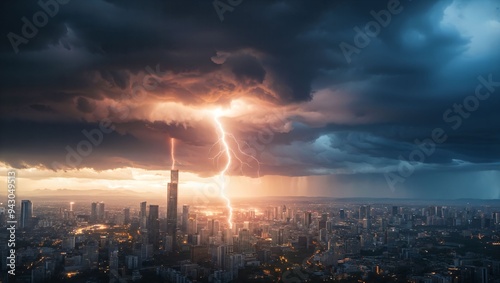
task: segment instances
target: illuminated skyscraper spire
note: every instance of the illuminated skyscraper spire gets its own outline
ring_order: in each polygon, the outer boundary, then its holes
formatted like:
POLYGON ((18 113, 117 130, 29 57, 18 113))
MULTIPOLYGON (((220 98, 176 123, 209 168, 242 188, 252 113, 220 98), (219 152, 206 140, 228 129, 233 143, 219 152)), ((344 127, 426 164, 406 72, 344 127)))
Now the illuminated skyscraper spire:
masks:
POLYGON ((169 184, 168 182, 167 201, 167 234, 172 237, 173 243, 175 248, 176 239, 177 221, 177 214, 178 192, 178 170, 171 170, 171 179, 169 184))

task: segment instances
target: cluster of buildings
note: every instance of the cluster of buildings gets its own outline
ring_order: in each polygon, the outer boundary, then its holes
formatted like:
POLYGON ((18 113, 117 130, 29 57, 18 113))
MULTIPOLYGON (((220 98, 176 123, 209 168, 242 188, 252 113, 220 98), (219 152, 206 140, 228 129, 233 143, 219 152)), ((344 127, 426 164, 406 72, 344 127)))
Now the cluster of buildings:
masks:
MULTIPOLYGON (((362 201, 346 200, 285 198, 278 200, 254 200, 251 204, 243 202, 234 205, 231 224, 226 206, 178 205, 178 170, 172 170, 168 186, 166 207, 145 202, 129 207, 101 202, 94 202, 74 210, 72 203, 69 210, 54 204, 33 208, 33 203, 27 199, 21 202, 19 239, 20 246, 16 249, 18 269, 17 282, 76 282, 84 277, 87 282, 266 282, 399 282, 424 283, 500 283, 500 205, 454 203, 434 205, 424 202, 401 202, 397 205, 379 200, 362 201)), ((2 269, 5 268, 6 247, 1 247, 2 269)), ((6 226, 5 212, 0 211, 0 225, 6 226)), ((2 229, 0 238, 8 237, 2 229)))

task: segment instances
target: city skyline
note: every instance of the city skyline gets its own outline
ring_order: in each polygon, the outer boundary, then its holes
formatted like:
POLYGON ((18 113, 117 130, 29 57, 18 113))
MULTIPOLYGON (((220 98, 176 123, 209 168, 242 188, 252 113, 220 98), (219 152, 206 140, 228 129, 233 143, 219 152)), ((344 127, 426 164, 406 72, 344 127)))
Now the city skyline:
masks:
POLYGON ((25 1, 5 0, 0 11, 0 131, 0 234, 0 282, 45 283, 71 282, 182 283, 290 283, 294 282, 385 283, 500 283, 500 67, 500 1, 496 0, 209 0, 47 0, 25 1))
MULTIPOLYGON (((234 203, 234 229, 228 229, 227 214, 224 204, 207 210, 204 206, 190 205, 188 212, 183 206, 182 211, 188 214, 188 230, 178 229, 175 239, 167 233, 167 212, 159 210, 160 206, 137 201, 125 209, 119 201, 111 204, 101 202, 53 202, 40 204, 25 200, 33 210, 29 227, 20 228, 25 244, 15 250, 21 256, 16 273, 18 279, 40 282, 76 282, 82 278, 92 282, 120 280, 128 282, 207 282, 207 278, 225 282, 358 282, 361 278, 366 282, 400 282, 423 283, 435 281, 446 283, 487 283, 500 278, 500 265, 498 228, 500 224, 500 203, 496 201, 485 202, 447 201, 384 200, 380 198, 372 200, 333 200, 321 198, 283 198, 274 200, 264 198, 251 204, 242 201, 234 203), (40 241, 40 258, 33 263, 32 246, 40 241), (141 224, 142 215, 147 215, 146 225, 141 224), (92 220, 92 214, 104 216, 92 220), (53 231, 48 237, 46 231, 53 231)), ((0 215, 0 226, 6 224, 3 211, 0 215)), ((179 223, 184 222, 185 213, 177 216, 179 223)), ((23 204, 21 215, 27 206, 23 204)))
POLYGON ((496 62, 500 55, 496 48, 500 35, 500 8, 495 1, 438 1, 428 2, 392 1, 367 1, 355 7, 348 2, 318 3, 251 1, 228 7, 216 2, 175 4, 152 1, 142 5, 128 1, 121 3, 101 1, 92 4, 75 2, 10 3, 1 30, 6 36, 0 51, 3 57, 0 124, 3 132, 0 151, 0 174, 16 168, 26 197, 64 190, 116 190, 160 194, 166 184, 167 171, 175 153, 176 167, 182 171, 183 188, 191 195, 207 186, 213 186, 228 157, 217 153, 221 125, 226 132, 233 162, 225 175, 228 179, 227 194, 231 197, 272 196, 388 197, 401 198, 500 198, 498 115, 500 75, 496 62), (47 23, 37 27, 33 16, 48 12, 47 23), (128 22, 134 15, 141 20, 128 22))

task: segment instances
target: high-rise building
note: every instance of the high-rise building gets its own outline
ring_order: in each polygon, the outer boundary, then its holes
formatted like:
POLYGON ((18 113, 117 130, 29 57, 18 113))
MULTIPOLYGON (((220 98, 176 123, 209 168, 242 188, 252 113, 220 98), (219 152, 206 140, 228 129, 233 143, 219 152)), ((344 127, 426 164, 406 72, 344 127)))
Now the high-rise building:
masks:
POLYGON ((110 270, 117 270, 119 265, 118 256, 118 251, 119 250, 115 249, 111 251, 109 257, 109 266, 110 270))
POLYGON ((398 206, 392 206, 392 216, 394 216, 398 215, 398 210, 399 210, 398 206))
POLYGON ((328 219, 328 214, 326 213, 322 213, 321 215, 321 219, 319 219, 326 222, 328 219))
POLYGON ((242 229, 239 233, 238 238, 240 246, 240 250, 243 252, 248 252, 252 251, 252 247, 250 241, 250 231, 246 229, 242 229))
POLYGON ((141 202, 140 205, 139 219, 140 223, 140 229, 143 230, 147 229, 147 211, 146 213, 147 202, 141 202))
POLYGON ((484 267, 475 267, 475 282, 481 283, 485 283, 489 282, 488 277, 488 268, 484 267))
POLYGON ((187 233, 191 235, 196 234, 197 232, 197 215, 193 213, 191 214, 189 214, 188 218, 187 229, 187 233))
POLYGON ((253 209, 249 211, 249 215, 250 219, 255 219, 255 210, 253 209))
POLYGON ((21 212, 20 227, 23 228, 27 228, 31 227, 33 214, 33 206, 31 201, 29 200, 22 200, 21 205, 21 212))
POLYGON ((370 229, 371 227, 371 219, 369 218, 364 218, 362 221, 363 228, 366 229, 370 229))
POLYGON ((213 228, 214 235, 218 235, 217 234, 220 230, 220 222, 218 220, 214 220, 213 225, 214 223, 213 228))
POLYGON ((130 208, 125 208, 124 211, 124 223, 125 225, 130 224, 130 208))
POLYGON ((318 222, 318 229, 326 228, 326 225, 327 221, 325 220, 320 219, 318 222))
POLYGON ((164 247, 165 251, 169 252, 173 251, 173 240, 172 236, 168 235, 166 235, 165 238, 164 247))
POLYGON ((178 170, 171 170, 171 180, 168 184, 167 201, 167 234, 173 237, 174 245, 175 246, 176 237, 177 223, 177 212, 178 190, 178 170))
POLYGON ((187 233, 189 213, 189 206, 185 204, 184 203, 182 210, 182 229, 183 233, 187 233))
POLYGON ((208 245, 209 233, 208 229, 202 228, 200 231, 200 237, 201 245, 208 245))
POLYGON ((443 211, 441 206, 436 206, 435 209, 435 215, 438 217, 443 217, 443 211))
POLYGON ((104 202, 100 202, 98 205, 97 213, 97 217, 99 221, 101 221, 105 220, 105 206, 104 202))
POLYGON ((339 215, 341 220, 344 220, 345 218, 345 213, 344 209, 340 209, 339 215))
POLYGON ((126 255, 125 258, 125 266, 130 270, 137 269, 139 266, 139 257, 136 255, 126 255))
POLYGON ((281 210, 280 213, 281 213, 280 218, 282 220, 286 220, 287 216, 287 209, 286 205, 283 205, 281 210))
POLYGON ((280 229, 274 229, 270 231, 272 241, 272 245, 283 245, 285 240, 284 237, 284 229, 282 228, 278 228, 280 229))
POLYGON ((159 206, 157 205, 150 205, 149 208, 148 226, 148 230, 149 244, 152 244, 155 250, 159 248, 159 239, 160 235, 159 220, 159 206))
POLYGON ((207 227, 209 232, 209 236, 213 236, 214 234, 214 221, 216 220, 212 219, 210 220, 208 220, 207 223, 207 227))
POLYGON ((328 242, 327 235, 327 231, 324 227, 323 229, 320 229, 319 234, 320 238, 319 236, 321 242, 326 243, 328 242))
POLYGON ((367 214, 367 210, 366 206, 360 206, 359 209, 359 214, 358 219, 360 220, 364 220, 362 219, 366 218, 367 214))
POLYGON ((96 202, 92 202, 91 207, 90 221, 93 223, 95 223, 97 220, 97 204, 96 202))
POLYGON ((233 243, 233 234, 232 229, 228 228, 225 228, 223 232, 224 242, 225 243, 227 244, 230 249, 232 249, 233 243))
POLYGON ((312 220, 312 216, 311 212, 304 212, 304 217, 303 226, 307 228, 311 225, 312 220))
POLYGON ((217 265, 220 269, 225 269, 226 265, 227 247, 226 245, 221 245, 217 247, 216 259, 217 265))
POLYGON ((359 220, 362 220, 367 218, 371 218, 371 206, 369 205, 364 205, 359 207, 359 220))

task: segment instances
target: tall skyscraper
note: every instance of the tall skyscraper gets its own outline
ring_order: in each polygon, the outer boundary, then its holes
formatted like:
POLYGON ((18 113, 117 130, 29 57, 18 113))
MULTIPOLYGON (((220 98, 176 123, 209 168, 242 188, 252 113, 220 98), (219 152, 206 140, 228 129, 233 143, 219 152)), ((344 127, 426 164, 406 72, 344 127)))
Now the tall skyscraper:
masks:
POLYGON ((220 222, 218 220, 214 220, 213 230, 214 236, 217 235, 220 230, 220 222))
POLYGON ((188 224, 189 212, 189 206, 185 204, 184 203, 182 210, 182 229, 183 233, 187 233, 188 224))
POLYGON ((328 214, 326 213, 322 213, 321 216, 320 220, 323 221, 325 221, 325 223, 328 219, 328 214))
POLYGON ((139 222, 140 228, 141 230, 145 230, 147 227, 147 214, 146 212, 147 202, 141 202, 140 205, 139 218, 139 222))
POLYGON ((241 251, 244 252, 248 252, 252 251, 252 247, 250 241, 250 231, 246 229, 241 229, 243 230, 240 230, 238 237, 240 248, 241 251))
POLYGON ((109 258, 109 266, 110 270, 118 270, 119 262, 118 251, 117 249, 113 249, 110 253, 109 258))
POLYGON ((190 214, 189 214, 188 218, 187 229, 187 233, 191 235, 197 233, 197 215, 194 213, 190 214))
POLYGON ((358 219, 361 220, 365 219, 367 215, 367 210, 366 206, 360 206, 359 209, 359 214, 358 219))
POLYGON ((276 246, 277 245, 283 245, 284 243, 284 229, 282 228, 278 229, 276 229, 270 230, 271 237, 272 241, 272 245, 276 246))
POLYGON ((95 202, 94 201, 91 205, 91 209, 90 220, 93 224, 94 223, 97 221, 97 203, 95 202))
POLYGON ((171 170, 171 180, 168 184, 167 199, 167 234, 173 237, 174 245, 175 246, 176 239, 177 219, 177 212, 178 190, 178 170, 171 170))
POLYGON ((399 207, 397 206, 392 206, 392 216, 396 216, 398 215, 399 207))
POLYGON ((215 220, 213 219, 209 220, 208 219, 207 225, 209 233, 209 236, 214 236, 215 232, 214 234, 214 226, 215 220))
POLYGON ((226 265, 227 247, 226 245, 221 245, 217 247, 217 254, 216 258, 217 266, 221 269, 225 269, 226 265))
POLYGON ((99 221, 104 221, 105 217, 105 206, 104 202, 100 202, 98 205, 97 213, 97 217, 99 221))
POLYGON ((125 208, 124 211, 124 223, 125 225, 130 224, 130 208, 125 208))
POLYGON ((359 221, 363 226, 366 229, 370 229, 371 225, 371 206, 369 205, 364 205, 359 207, 359 221))
POLYGON ((312 217, 311 212, 304 212, 303 226, 306 228, 310 228, 308 227, 310 226, 312 221, 312 217))
POLYGON ((149 208, 148 227, 148 231, 149 243, 153 245, 153 247, 155 250, 159 248, 160 226, 159 223, 159 206, 157 205, 150 205, 149 208))
POLYGON ((31 201, 29 200, 22 200, 21 205, 21 212, 20 227, 22 228, 26 228, 30 227, 32 223, 33 211, 33 206, 31 201))

